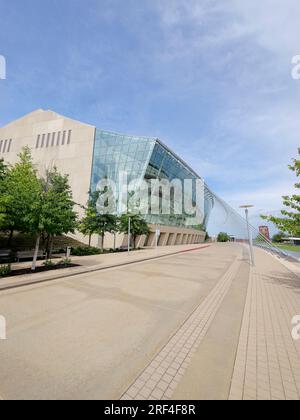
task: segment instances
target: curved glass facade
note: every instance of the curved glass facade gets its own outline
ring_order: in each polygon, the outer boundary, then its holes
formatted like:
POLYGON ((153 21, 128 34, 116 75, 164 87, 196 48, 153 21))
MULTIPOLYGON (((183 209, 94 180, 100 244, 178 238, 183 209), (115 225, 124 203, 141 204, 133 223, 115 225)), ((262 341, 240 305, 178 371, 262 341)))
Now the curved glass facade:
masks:
MULTIPOLYGON (((151 182, 151 180, 168 180, 166 181, 180 180, 183 184, 185 180, 191 180, 195 182, 201 178, 186 164, 177 156, 157 139, 141 137, 122 135, 96 129, 91 182, 91 190, 94 191, 97 187, 98 182, 104 178, 108 178, 118 184, 120 172, 127 172, 128 182, 135 180, 151 182)), ((149 214, 144 216, 146 221, 150 224, 190 228, 196 227, 188 224, 185 214, 152 214, 151 208, 149 214)), ((205 186, 204 193, 205 197, 204 202, 204 227, 206 227, 208 222, 209 216, 214 204, 213 196, 205 186)), ((196 204, 196 190, 194 187, 192 195, 193 204, 196 204)), ((170 202, 171 210, 175 203, 170 202)))

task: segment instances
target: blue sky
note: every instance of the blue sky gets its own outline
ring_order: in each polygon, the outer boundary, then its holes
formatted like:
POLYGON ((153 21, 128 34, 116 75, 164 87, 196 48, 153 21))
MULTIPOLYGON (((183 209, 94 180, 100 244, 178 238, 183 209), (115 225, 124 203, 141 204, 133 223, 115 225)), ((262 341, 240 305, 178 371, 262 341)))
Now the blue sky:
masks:
POLYGON ((0 80, 0 126, 37 108, 50 109, 108 130, 159 137, 178 153, 204 177, 211 188, 236 208, 240 203, 249 202, 255 204, 257 213, 279 210, 281 206, 281 195, 292 192, 294 178, 286 166, 299 148, 300 82, 291 78, 292 57, 300 53, 300 2, 296 0, 94 0, 0 0, 0 52, 7 60, 7 80, 0 80))

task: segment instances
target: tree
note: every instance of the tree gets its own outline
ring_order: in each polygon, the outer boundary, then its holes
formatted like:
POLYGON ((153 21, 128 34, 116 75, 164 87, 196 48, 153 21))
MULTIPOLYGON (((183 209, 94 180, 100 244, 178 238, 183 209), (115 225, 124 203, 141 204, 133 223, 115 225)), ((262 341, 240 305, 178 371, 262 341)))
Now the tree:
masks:
POLYGON ((277 243, 281 243, 285 237, 285 236, 283 232, 279 232, 279 233, 273 235, 272 240, 272 242, 277 243))
POLYGON ((108 233, 113 233, 116 231, 117 223, 117 218, 115 215, 103 214, 104 215, 98 214, 97 221, 98 228, 97 229, 97 234, 99 234, 101 238, 101 247, 102 253, 104 250, 104 244, 105 234, 108 233))
POLYGON ((19 155, 19 161, 13 167, 5 168, 2 161, 1 168, 1 192, 0 196, 1 222, 1 230, 9 233, 8 247, 9 246, 15 230, 22 232, 29 232, 29 227, 28 222, 34 210, 41 191, 41 185, 37 175, 37 171, 33 164, 29 147, 25 147, 19 155))
POLYGON ((67 175, 61 175, 55 166, 54 169, 46 172, 46 178, 41 180, 43 188, 43 196, 40 221, 41 233, 45 235, 47 239, 47 257, 50 259, 52 252, 54 236, 62 235, 70 232, 74 234, 77 222, 77 215, 74 209, 74 204, 71 189, 69 185, 69 180, 67 175))
MULTIPOLYGON (((0 183, 2 183, 7 175, 8 168, 3 159, 0 159, 0 183)), ((1 189, 1 185, 0 187, 1 189)))
POLYGON ((148 235, 150 232, 150 230, 145 220, 138 214, 125 214, 120 217, 119 222, 119 229, 120 233, 128 233, 129 221, 129 217, 130 219, 130 223, 131 233, 133 240, 134 249, 136 249, 136 241, 138 236, 144 235, 148 235))
POLYGON ((230 237, 227 233, 221 232, 220 234, 219 232, 218 239, 217 237, 218 242, 228 242, 230 241, 230 237))
MULTIPOLYGON (((283 217, 266 216, 262 216, 262 218, 269 221, 273 223, 277 226, 280 231, 285 232, 293 236, 300 237, 300 195, 295 194, 291 196, 283 196, 283 205, 287 208, 283 210, 282 209, 281 213, 283 217)), ((289 166, 289 169, 295 172, 297 179, 300 175, 300 159, 293 159, 293 164, 289 166)), ((300 189, 300 183, 296 183, 295 186, 296 189, 300 189)), ((300 155, 300 147, 298 150, 299 157, 300 155)))
POLYGON ((5 191, 5 187, 4 182, 8 174, 8 169, 6 165, 5 164, 3 159, 0 159, 0 196, 2 199, 2 201, 0 197, 0 229, 1 231, 5 225, 6 212, 6 208, 5 203, 3 199, 3 195, 5 191))
MULTIPOLYGON (((0 196, 1 222, 1 230, 10 231, 9 244, 15 230, 24 233, 31 233, 36 235, 36 244, 34 256, 32 264, 32 270, 35 271, 40 242, 42 235, 47 236, 52 241, 55 235, 60 235, 74 231, 76 224, 76 220, 77 216, 73 209, 72 193, 68 181, 68 177, 59 174, 56 168, 50 171, 47 171, 45 179, 40 179, 37 174, 37 170, 32 161, 31 153, 29 148, 25 147, 19 155, 19 162, 7 169, 0 162, 0 186, 1 192, 0 196)), ((52 246, 50 246, 50 255, 52 246)))
POLYGON ((88 201, 87 206, 85 209, 85 215, 80 221, 78 225, 78 229, 84 236, 88 236, 89 238, 89 248, 91 245, 91 240, 93 235, 97 233, 98 226, 97 221, 97 217, 98 215, 96 205, 99 196, 99 192, 90 192, 88 201))
POLYGON ((100 235, 101 239, 101 247, 102 253, 104 250, 104 241, 106 233, 113 233, 117 231, 117 216, 110 214, 101 214, 98 212, 97 205, 98 200, 102 192, 97 191, 89 194, 90 196, 87 207, 85 210, 85 214, 84 218, 80 221, 79 226, 79 231, 84 235, 89 237, 89 246, 91 246, 91 241, 92 235, 96 234, 100 235))
POLYGON ((55 169, 46 172, 46 177, 39 180, 40 188, 38 199, 34 202, 32 212, 27 215, 27 220, 30 232, 36 234, 36 246, 32 266, 32 271, 35 271, 39 248, 42 235, 50 237, 50 249, 47 251, 50 257, 52 250, 53 236, 66 234, 70 232, 74 233, 77 222, 77 215, 74 209, 74 203, 72 199, 72 193, 69 185, 68 176, 62 175, 55 169))

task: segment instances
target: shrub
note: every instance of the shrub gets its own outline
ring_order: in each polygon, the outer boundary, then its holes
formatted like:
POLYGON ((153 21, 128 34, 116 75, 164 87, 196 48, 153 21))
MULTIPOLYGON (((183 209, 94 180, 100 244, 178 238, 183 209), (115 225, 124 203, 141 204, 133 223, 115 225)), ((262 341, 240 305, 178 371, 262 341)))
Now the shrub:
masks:
POLYGON ((52 268, 56 266, 55 265, 51 260, 46 260, 43 264, 44 266, 48 268, 52 268))
POLYGON ((66 267, 71 265, 72 263, 72 261, 70 259, 66 258, 61 260, 57 263, 57 266, 62 266, 66 267))
POLYGON ((81 256, 98 255, 102 253, 102 252, 99 248, 89 247, 79 247, 77 248, 72 248, 72 250, 71 254, 74 256, 81 256))
POLYGON ((12 271, 11 266, 11 264, 7 264, 9 265, 4 265, 0 266, 0 277, 10 276, 8 275, 10 275, 12 271))
POLYGON ((219 232, 218 238, 218 242, 223 242, 221 243, 228 242, 230 241, 230 236, 226 233, 222 232, 220 234, 219 232))

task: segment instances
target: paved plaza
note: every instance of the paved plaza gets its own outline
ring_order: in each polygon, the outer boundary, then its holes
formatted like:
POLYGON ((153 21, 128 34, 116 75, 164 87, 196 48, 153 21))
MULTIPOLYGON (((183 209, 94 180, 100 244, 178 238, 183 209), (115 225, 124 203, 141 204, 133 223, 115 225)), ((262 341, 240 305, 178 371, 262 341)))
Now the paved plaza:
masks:
MULTIPOLYGON (((129 261, 130 265, 107 268, 102 260, 102 271, 93 271, 41 283, 0 291, 0 313, 7 318, 7 341, 0 341, 0 395, 2 399, 113 399, 118 400, 227 399, 300 399, 300 341, 292 338, 292 318, 300 313, 300 287, 299 264, 283 261, 259 249, 255 251, 256 267, 250 267, 247 247, 236 244, 212 244, 206 248, 192 247, 175 249, 168 256, 166 249, 145 252, 144 257, 162 257, 146 261, 129 261)), ((122 262, 127 263, 125 254, 122 262)))

